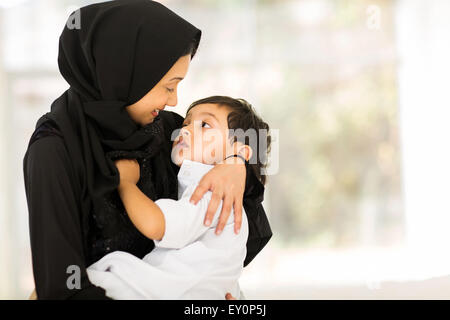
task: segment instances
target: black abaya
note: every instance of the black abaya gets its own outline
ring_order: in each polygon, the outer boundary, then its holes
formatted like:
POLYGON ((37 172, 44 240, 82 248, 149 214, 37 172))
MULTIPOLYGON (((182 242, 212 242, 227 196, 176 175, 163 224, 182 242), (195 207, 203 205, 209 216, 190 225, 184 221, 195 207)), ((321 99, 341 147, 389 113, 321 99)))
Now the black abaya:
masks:
MULTIPOLYGON (((77 172, 74 168, 61 133, 54 122, 46 122, 37 129, 30 140, 30 144, 24 159, 25 187, 28 201, 30 236, 34 277, 38 299, 106 299, 104 290, 91 284, 87 278, 86 267, 110 252, 118 250, 125 251, 141 258, 155 247, 153 241, 145 237, 137 230, 129 219, 117 193, 113 192, 104 197, 104 206, 100 215, 94 209, 90 212, 87 226, 82 227, 82 200, 85 187, 79 184, 81 172, 77 172), (67 273, 69 266, 79 266, 81 280, 80 289, 69 288, 66 282, 73 273, 67 273)), ((162 111, 156 123, 164 125, 165 144, 157 154, 146 153, 139 161, 141 166, 141 177, 138 183, 139 188, 151 199, 168 198, 177 199, 176 178, 169 178, 176 174, 177 167, 170 162, 170 133, 177 127, 181 126, 183 118, 174 113, 162 111), (174 174, 168 176, 160 186, 155 176, 162 174, 172 169, 174 174), (161 167, 162 162, 168 166, 161 167)))

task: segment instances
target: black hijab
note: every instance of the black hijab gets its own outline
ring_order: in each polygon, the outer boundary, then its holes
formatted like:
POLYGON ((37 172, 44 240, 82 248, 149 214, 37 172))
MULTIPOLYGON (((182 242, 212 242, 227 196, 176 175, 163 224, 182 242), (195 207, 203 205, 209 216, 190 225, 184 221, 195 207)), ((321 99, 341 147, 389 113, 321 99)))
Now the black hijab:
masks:
POLYGON ((58 62, 60 71, 70 86, 51 106, 51 111, 38 120, 37 127, 50 119, 56 123, 62 134, 75 169, 83 178, 79 181, 81 189, 85 191, 95 208, 103 205, 104 195, 116 189, 119 183, 119 175, 113 161, 115 157, 142 158, 143 147, 149 152, 157 153, 164 137, 160 130, 161 120, 160 115, 149 125, 140 128, 129 116, 125 107, 139 100, 156 85, 195 39, 197 47, 201 36, 201 31, 159 3, 148 0, 117 0, 82 7, 78 13, 81 23, 79 28, 65 27, 60 37, 58 62))

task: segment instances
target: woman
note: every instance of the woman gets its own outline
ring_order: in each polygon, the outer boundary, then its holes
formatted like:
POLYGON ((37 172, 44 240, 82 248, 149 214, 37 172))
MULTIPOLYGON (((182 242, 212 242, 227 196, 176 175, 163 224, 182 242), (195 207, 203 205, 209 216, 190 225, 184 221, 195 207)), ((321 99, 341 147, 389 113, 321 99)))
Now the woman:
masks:
MULTIPOLYGON (((108 1, 80 8, 81 25, 79 29, 65 27, 60 38, 58 63, 61 73, 70 86, 51 106, 51 111, 39 119, 24 158, 24 173, 30 223, 30 235, 34 277, 38 299, 106 299, 104 290, 91 284, 86 273, 86 267, 99 259, 109 252, 119 250, 128 252, 140 258, 153 249, 154 243, 139 233, 129 219, 117 193, 119 175, 113 161, 120 158, 134 158, 139 161, 142 172, 138 186, 150 199, 177 198, 177 168, 170 160, 171 133, 182 125, 183 118, 175 113, 162 111, 167 106, 177 105, 177 85, 186 76, 191 58, 195 55, 201 36, 201 31, 159 3, 147 0, 108 1), (80 282, 69 283, 69 277, 79 269, 80 282)), ((242 163, 217 165, 204 177, 191 199, 196 203, 208 189, 214 193, 204 223, 211 221, 221 199, 224 203, 217 229, 222 230, 233 205, 236 212, 235 224, 239 227, 244 188, 253 177, 242 163)), ((261 202, 260 192, 246 188, 246 195, 259 199, 256 205, 245 206, 249 221, 248 253, 244 264, 248 264, 269 240, 271 233, 261 202)))

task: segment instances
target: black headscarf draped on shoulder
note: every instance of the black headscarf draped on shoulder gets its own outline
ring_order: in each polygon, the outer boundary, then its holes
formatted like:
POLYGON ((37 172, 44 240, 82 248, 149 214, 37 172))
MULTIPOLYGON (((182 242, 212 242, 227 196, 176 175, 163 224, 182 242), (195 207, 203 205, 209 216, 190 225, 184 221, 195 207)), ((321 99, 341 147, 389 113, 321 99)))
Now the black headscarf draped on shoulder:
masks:
MULTIPOLYGON (((86 180, 80 182, 80 186, 86 190, 94 206, 102 206, 101 200, 104 195, 116 189, 119 183, 119 175, 113 161, 115 155, 119 154, 123 157, 138 158, 142 156, 141 149, 145 146, 152 145, 151 151, 158 152, 163 134, 159 132, 160 116, 147 126, 140 127, 130 117, 124 108, 139 100, 156 85, 195 39, 197 47, 201 36, 201 31, 161 4, 148 0, 118 0, 81 7, 77 13, 81 25, 67 23, 60 37, 58 62, 60 71, 70 86, 51 106, 51 111, 39 119, 37 127, 50 119, 56 123, 62 134, 75 168, 86 180)), ((68 19, 74 19, 75 15, 68 19)))

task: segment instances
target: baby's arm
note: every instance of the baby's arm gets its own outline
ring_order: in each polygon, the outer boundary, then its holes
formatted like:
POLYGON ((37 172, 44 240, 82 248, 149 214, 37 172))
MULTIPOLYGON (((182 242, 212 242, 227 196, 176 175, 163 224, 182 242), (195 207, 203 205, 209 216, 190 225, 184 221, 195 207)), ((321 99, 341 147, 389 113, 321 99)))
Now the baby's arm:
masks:
MULTIPOLYGON (((160 199, 155 202, 158 207, 160 207, 163 213, 165 222, 165 230, 161 241, 155 241, 155 246, 165 248, 179 249, 191 244, 204 234, 209 229, 213 229, 217 226, 219 218, 218 214, 214 216, 210 226, 204 226, 203 221, 212 193, 209 190, 196 205, 189 202, 189 199, 195 189, 196 185, 190 185, 184 192, 179 200, 167 199, 160 199)), ((220 202, 218 210, 221 210, 222 204, 220 202)), ((232 223, 232 219, 227 223, 232 223)))
POLYGON ((161 240, 165 232, 165 218, 160 208, 139 189, 136 185, 139 179, 139 163, 135 160, 122 159, 115 162, 120 174, 120 183, 118 189, 119 194, 129 217, 132 222, 139 231, 149 239, 157 240, 161 240))

